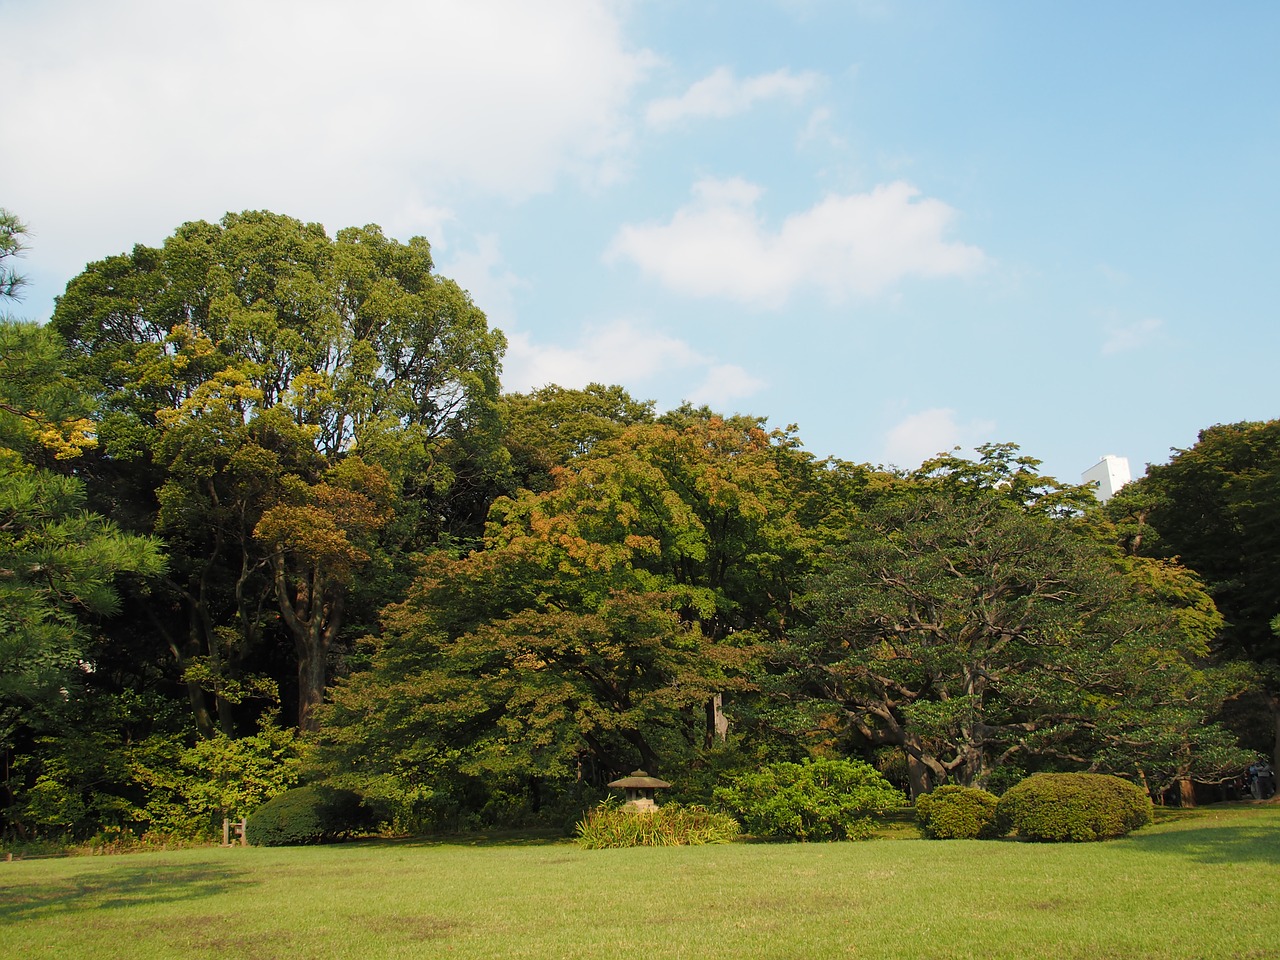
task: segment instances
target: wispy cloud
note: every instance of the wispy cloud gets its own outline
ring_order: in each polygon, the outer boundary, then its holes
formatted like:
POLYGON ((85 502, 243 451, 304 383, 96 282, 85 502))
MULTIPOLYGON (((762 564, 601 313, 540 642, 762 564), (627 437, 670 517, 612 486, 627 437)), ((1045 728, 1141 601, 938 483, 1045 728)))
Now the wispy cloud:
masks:
POLYGON ((528 390, 551 384, 577 388, 592 382, 631 384, 646 380, 665 370, 695 366, 704 362, 698 353, 682 340, 641 328, 628 321, 623 320, 603 325, 586 327, 577 346, 537 345, 526 332, 513 333, 504 367, 504 387, 509 390, 528 390))
POLYGON ((1105 357, 1142 348, 1159 338, 1163 328, 1163 320, 1156 318, 1146 318, 1130 324, 1110 326, 1100 350, 1105 357))
POLYGON ((922 197, 916 187, 901 181, 879 186, 867 193, 828 196, 813 207, 787 217, 777 230, 770 230, 757 210, 762 188, 741 179, 705 179, 694 186, 692 203, 678 210, 667 223, 624 226, 614 238, 605 258, 629 260, 674 291, 701 297, 716 297, 776 308, 801 289, 816 288, 836 302, 855 296, 876 296, 908 277, 969 276, 981 270, 989 260, 978 247, 944 239, 955 217, 955 210, 940 200, 922 197))
POLYGON ((818 75, 811 72, 796 74, 785 70, 739 79, 730 68, 720 67, 707 77, 695 83, 681 96, 656 100, 645 110, 648 123, 656 127, 667 127, 689 119, 729 117, 747 112, 760 102, 779 98, 799 100, 818 84, 818 75))
POLYGON ((660 386, 671 393, 670 381, 696 384, 690 389, 676 388, 676 395, 697 404, 705 403, 717 409, 726 409, 759 390, 765 383, 738 366, 726 364, 702 353, 683 340, 653 330, 628 319, 584 327, 577 343, 571 346, 538 344, 526 331, 510 332, 508 352, 504 361, 503 384, 507 391, 526 391, 550 384, 578 388, 593 382, 618 383, 640 395, 649 396, 660 386))
POLYGON ((748 398, 767 385, 764 381, 750 374, 738 365, 714 365, 707 372, 705 380, 685 398, 695 405, 705 404, 720 411, 729 411, 737 401, 748 398))
POLYGON ((886 435, 883 463, 913 470, 930 457, 957 447, 971 447, 990 439, 996 425, 994 421, 984 420, 960 421, 956 410, 948 408, 933 408, 909 415, 890 429, 886 435))
POLYGON ((485 312, 490 324, 509 330, 516 321, 516 300, 518 292, 529 285, 509 269, 501 253, 498 238, 490 234, 476 237, 474 247, 454 252, 441 264, 438 254, 435 259, 441 265, 440 273, 455 280, 485 312))

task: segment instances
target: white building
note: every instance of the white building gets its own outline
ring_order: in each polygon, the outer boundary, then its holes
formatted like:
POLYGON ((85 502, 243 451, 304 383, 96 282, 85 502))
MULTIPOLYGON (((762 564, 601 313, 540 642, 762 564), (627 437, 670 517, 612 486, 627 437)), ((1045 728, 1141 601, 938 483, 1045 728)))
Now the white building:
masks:
POLYGON ((1127 458, 1107 454, 1100 461, 1082 474, 1082 483, 1093 487, 1095 494, 1101 502, 1106 502, 1122 487, 1131 481, 1130 467, 1127 458))

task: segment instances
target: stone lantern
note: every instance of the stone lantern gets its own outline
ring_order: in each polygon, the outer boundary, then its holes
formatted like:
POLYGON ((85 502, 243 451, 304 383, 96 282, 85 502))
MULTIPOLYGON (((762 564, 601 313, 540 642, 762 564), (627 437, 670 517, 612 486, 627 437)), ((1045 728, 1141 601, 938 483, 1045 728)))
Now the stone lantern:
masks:
POLYGON ((635 770, 631 775, 609 783, 607 787, 625 790, 626 802, 625 806, 638 812, 647 812, 656 809, 655 790, 669 788, 672 784, 650 776, 643 770, 635 770))

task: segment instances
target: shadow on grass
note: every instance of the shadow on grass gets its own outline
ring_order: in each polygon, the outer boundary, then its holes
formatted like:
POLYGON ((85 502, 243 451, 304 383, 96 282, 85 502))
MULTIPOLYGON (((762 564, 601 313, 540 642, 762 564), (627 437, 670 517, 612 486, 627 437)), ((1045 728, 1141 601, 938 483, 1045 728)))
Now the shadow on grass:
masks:
POLYGON ((0 888, 0 926, 21 920, 114 908, 188 902, 221 894, 251 881, 240 876, 240 871, 209 867, 154 865, 100 870, 48 882, 0 888))
POLYGON ((573 838, 560 829, 495 830, 470 833, 429 835, 410 837, 382 838, 366 838, 350 841, 344 845, 356 847, 384 847, 407 848, 453 846, 478 847, 523 847, 573 844, 573 838))
POLYGON ((1208 826, 1164 833, 1131 835, 1123 842, 1145 852, 1172 855, 1207 864, 1238 864, 1259 863, 1274 864, 1280 861, 1280 832, 1273 827, 1242 826, 1208 826))

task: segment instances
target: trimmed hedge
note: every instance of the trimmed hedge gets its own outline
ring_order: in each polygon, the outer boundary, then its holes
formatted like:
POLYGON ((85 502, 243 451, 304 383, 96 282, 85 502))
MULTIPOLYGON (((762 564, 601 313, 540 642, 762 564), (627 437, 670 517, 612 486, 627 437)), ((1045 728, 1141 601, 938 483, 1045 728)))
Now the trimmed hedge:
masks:
POLYGON ((287 790, 261 806, 249 817, 246 832, 248 841, 253 845, 274 846, 317 844, 343 839, 370 826, 372 818, 360 795, 353 791, 317 784, 287 790))
POLYGON ((981 789, 947 784, 919 797, 915 800, 916 819, 927 839, 991 839, 998 836, 996 829, 996 812, 999 799, 993 794, 981 789))
POLYGON ((1145 792, 1133 784, 1115 776, 1081 773, 1034 774, 1010 789, 1000 798, 997 808, 997 829, 1002 835, 1013 830, 1022 839, 1051 842, 1089 842, 1122 836, 1152 822, 1152 805, 1145 792))

